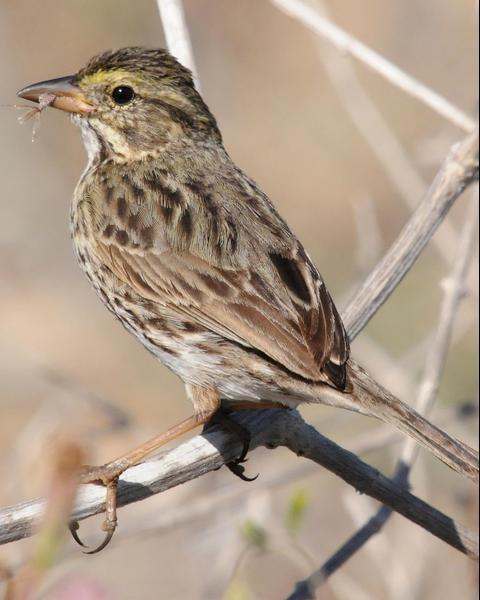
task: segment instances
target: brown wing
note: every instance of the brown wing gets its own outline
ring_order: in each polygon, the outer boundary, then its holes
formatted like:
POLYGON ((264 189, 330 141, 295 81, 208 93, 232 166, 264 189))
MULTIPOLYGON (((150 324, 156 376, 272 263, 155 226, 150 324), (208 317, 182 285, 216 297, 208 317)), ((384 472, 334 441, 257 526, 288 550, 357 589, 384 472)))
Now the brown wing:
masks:
MULTIPOLYGON (((104 218, 103 231, 97 238, 97 251, 108 268, 121 280, 131 286, 136 293, 230 340, 263 353, 293 373, 315 381, 326 381, 342 389, 345 384, 345 363, 348 358, 348 343, 341 320, 321 278, 301 246, 278 216, 265 197, 257 206, 248 205, 236 220, 217 207, 213 216, 199 212, 197 205, 177 202, 181 194, 176 190, 175 205, 169 213, 168 228, 156 218, 148 217, 149 228, 148 243, 141 243, 138 224, 135 232, 122 230, 119 236, 118 212, 104 218), (264 224, 276 219, 276 241, 272 242, 271 228, 264 224), (226 230, 235 242, 226 250, 226 230), (177 232, 173 239, 182 240, 174 251, 171 231, 177 232), (250 213, 248 219, 244 218, 245 211, 250 213)), ((160 203, 164 215, 167 195, 164 188, 160 203)), ((133 210, 129 203, 122 202, 122 212, 133 210)), ((125 214, 122 223, 133 222, 132 215, 125 214)))

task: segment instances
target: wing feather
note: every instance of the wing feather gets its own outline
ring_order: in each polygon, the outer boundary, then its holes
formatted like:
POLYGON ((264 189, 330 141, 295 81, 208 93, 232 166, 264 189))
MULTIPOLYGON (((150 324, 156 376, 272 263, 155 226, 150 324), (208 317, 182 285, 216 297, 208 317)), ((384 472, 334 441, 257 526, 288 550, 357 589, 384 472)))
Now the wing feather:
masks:
MULTIPOLYGON (((230 189, 224 182, 218 194, 200 195, 161 180, 160 175, 148 170, 149 193, 141 195, 137 191, 142 185, 139 174, 133 181, 130 171, 120 172, 115 189, 122 201, 103 202, 95 239, 96 254, 116 277, 140 297, 181 316, 233 342, 265 355, 295 375, 315 381, 324 381, 342 389, 345 385, 345 366, 349 352, 348 340, 338 313, 321 277, 304 250, 265 196, 243 175, 236 188, 230 189), (234 195, 236 200, 224 201, 227 194, 234 195), (158 208, 169 206, 168 214, 158 208)), ((102 197, 100 185, 95 190, 102 197)))
MULTIPOLYGON (((267 281, 262 287, 252 285, 249 270, 241 271, 221 270, 186 252, 175 254, 169 252, 140 254, 129 249, 99 242, 98 247, 104 262, 118 278, 129 285, 141 297, 168 308, 170 312, 179 312, 185 318, 234 342, 261 352, 299 376, 318 381, 326 379, 322 368, 332 359, 340 370, 346 359, 343 327, 323 282, 317 282, 315 295, 312 301, 300 302, 287 285, 280 286, 275 282, 275 295, 271 294, 267 281)), ((327 377, 342 388, 342 376, 335 371, 326 370, 327 377)), ((303 280, 302 289, 315 290, 314 281, 303 280)))

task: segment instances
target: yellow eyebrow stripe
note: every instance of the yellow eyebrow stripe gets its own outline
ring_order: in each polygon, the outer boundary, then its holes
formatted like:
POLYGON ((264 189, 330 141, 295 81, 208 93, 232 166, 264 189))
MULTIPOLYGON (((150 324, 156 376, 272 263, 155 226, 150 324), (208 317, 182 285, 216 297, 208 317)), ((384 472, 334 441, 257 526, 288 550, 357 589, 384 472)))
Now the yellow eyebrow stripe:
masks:
POLYGON ((79 82, 81 86, 89 86, 97 84, 110 84, 123 83, 127 82, 132 84, 144 82, 144 77, 137 73, 133 73, 130 71, 120 69, 118 70, 99 70, 91 74, 84 76, 79 82))

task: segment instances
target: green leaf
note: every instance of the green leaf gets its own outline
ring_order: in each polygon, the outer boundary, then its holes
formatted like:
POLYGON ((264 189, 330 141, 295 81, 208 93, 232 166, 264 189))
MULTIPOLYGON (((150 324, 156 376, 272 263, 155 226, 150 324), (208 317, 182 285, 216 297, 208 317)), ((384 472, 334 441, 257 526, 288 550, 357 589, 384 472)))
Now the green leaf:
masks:
POLYGON ((252 598, 248 587, 244 581, 238 580, 234 580, 227 589, 225 593, 225 600, 251 600, 252 598))
POLYGON ((246 540, 248 544, 256 547, 262 550, 266 548, 268 535, 265 529, 254 522, 250 520, 246 520, 241 528, 241 532, 243 536, 246 540))
POLYGON ((289 503, 286 514, 285 523, 287 529, 291 536, 293 536, 297 534, 303 523, 306 510, 310 503, 310 495, 306 489, 297 489, 294 493, 289 503))

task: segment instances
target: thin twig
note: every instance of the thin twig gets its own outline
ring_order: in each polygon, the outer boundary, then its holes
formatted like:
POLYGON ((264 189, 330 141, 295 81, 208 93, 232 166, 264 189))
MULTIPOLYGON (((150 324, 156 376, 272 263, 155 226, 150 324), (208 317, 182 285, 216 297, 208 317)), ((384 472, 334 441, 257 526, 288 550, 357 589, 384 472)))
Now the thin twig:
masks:
MULTIPOLYGON (((274 447, 285 446, 298 455, 312 460, 340 477, 359 491, 387 504, 408 519, 416 523, 440 539, 472 558, 478 558, 478 541, 474 533, 418 498, 352 454, 326 438, 306 423, 295 410, 273 409, 235 414, 235 418, 252 433, 252 448, 260 446, 274 447)), ((220 429, 212 428, 206 433, 189 440, 157 459, 140 464, 127 470, 120 478, 118 489, 118 505, 123 506, 184 483, 219 467, 235 458, 241 449, 239 440, 220 429)), ((44 500, 38 499, 0 510, 0 545, 29 536, 44 507, 44 500)), ((80 520, 105 511, 105 493, 103 487, 89 484, 82 486, 71 519, 80 520)))
MULTIPOLYGON (((478 222, 478 200, 474 197, 467 215, 450 277, 444 281, 444 298, 441 309, 438 326, 425 361, 425 368, 417 399, 416 410, 422 414, 428 414, 437 396, 438 389, 452 335, 453 327, 460 302, 463 297, 465 280, 476 237, 478 222)), ((298 583, 294 592, 289 596, 287 600, 314 600, 315 590, 343 565, 375 535, 381 530, 393 513, 392 508, 384 505, 317 570, 306 579, 298 583)), ((407 487, 409 474, 418 453, 418 446, 413 439, 409 438, 405 440, 394 478, 399 484, 407 487)))
MULTIPOLYGON (((351 60, 323 40, 319 40, 320 50, 318 54, 332 84, 352 122, 359 132, 382 167, 383 171, 407 206, 413 211, 426 189, 426 185, 393 131, 358 78, 351 60)), ((457 233, 449 222, 445 222, 433 241, 434 247, 445 262, 450 266, 456 245, 457 233)), ((324 18, 329 19, 325 0, 317 0, 317 10, 324 18)))
POLYGON ((197 89, 199 89, 198 73, 196 67, 182 3, 182 0, 157 0, 157 3, 165 35, 167 46, 171 54, 178 59, 180 63, 187 67, 192 72, 196 85, 197 89))
POLYGON ((345 310, 343 315, 344 323, 351 339, 355 338, 384 303, 412 266, 445 217, 448 211, 464 189, 478 177, 478 133, 475 132, 459 143, 453 146, 430 188, 402 231, 383 258, 367 278, 345 310))
MULTIPOLYGON (((143 523, 137 520, 130 527, 123 525, 115 535, 110 545, 122 543, 125 539, 142 535, 164 533, 180 526, 197 521, 201 518, 225 507, 237 503, 241 497, 244 504, 247 498, 263 493, 267 490, 272 493, 277 489, 282 489, 289 485, 313 476, 318 475, 318 469, 315 463, 303 461, 301 463, 286 469, 274 475, 263 474, 256 483, 254 488, 247 490, 242 486, 232 485, 216 489, 213 493, 210 489, 185 506, 179 506, 161 514, 156 511, 145 519, 143 523)), ((403 437, 398 431, 386 426, 382 426, 358 436, 348 441, 348 450, 357 455, 364 455, 402 442, 403 437)), ((444 412, 440 423, 450 424, 459 418, 458 410, 449 410, 444 412)))
POLYGON ((476 126, 475 122, 472 118, 435 92, 400 69, 395 65, 337 26, 323 17, 313 8, 301 0, 271 0, 272 3, 284 12, 300 21, 304 25, 333 44, 342 51, 353 56, 367 66, 384 77, 388 81, 412 96, 418 99, 457 126, 467 132, 473 132, 476 126))
MULTIPOLYGON (((196 522, 202 517, 210 515, 217 510, 229 511, 228 506, 238 505, 240 497, 244 505, 250 498, 263 494, 267 491, 274 494, 276 489, 282 489, 287 486, 318 474, 318 467, 312 461, 304 461, 273 475, 262 473, 262 477, 258 479, 254 487, 247 489, 243 486, 234 484, 208 491, 195 497, 194 501, 159 513, 157 510, 130 525, 122 523, 122 527, 117 531, 110 545, 114 546, 122 543, 127 539, 138 536, 163 534, 177 527, 196 522)), ((348 440, 348 451, 358 455, 364 455, 401 442, 403 438, 399 431, 386 426, 382 426, 348 440)), ((440 424, 450 424, 462 417, 459 410, 450 408, 441 412, 440 424)), ((76 547, 66 551, 67 556, 76 552, 76 547)))
MULTIPOLYGON (((417 411, 425 415, 429 413, 437 396, 439 385, 452 335, 455 318, 461 301, 465 294, 464 286, 472 253, 474 249, 478 224, 478 199, 473 196, 467 213, 465 223, 460 235, 457 253, 451 274, 443 283, 445 290, 437 329, 430 346, 425 363, 425 369, 418 395, 417 406, 417 411)), ((405 442, 400 461, 407 465, 413 464, 419 447, 409 438, 405 442)))

